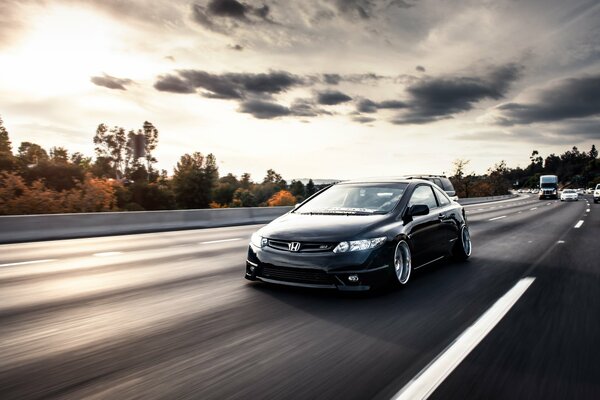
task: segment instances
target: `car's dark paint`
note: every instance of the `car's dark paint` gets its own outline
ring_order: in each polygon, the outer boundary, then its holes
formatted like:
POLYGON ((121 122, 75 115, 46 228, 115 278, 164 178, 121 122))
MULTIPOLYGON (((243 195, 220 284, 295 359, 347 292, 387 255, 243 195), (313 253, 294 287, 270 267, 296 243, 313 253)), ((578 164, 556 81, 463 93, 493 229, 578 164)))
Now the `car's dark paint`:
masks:
MULTIPOLYGON (((247 279, 299 286, 328 287, 344 290, 365 290, 396 281, 396 277, 393 262, 396 245, 402 240, 408 243, 411 251, 414 269, 451 254, 453 246, 459 237, 461 227, 467 223, 462 206, 449 200, 446 206, 428 209, 426 205, 418 205, 411 207, 412 215, 407 206, 414 190, 421 185, 433 186, 431 182, 414 179, 391 180, 387 179, 374 182, 389 183, 397 182, 407 184, 406 191, 392 212, 381 215, 302 215, 300 206, 262 228, 257 233, 270 240, 293 241, 307 245, 313 243, 333 246, 326 252, 295 252, 273 248, 269 246, 260 248, 253 245, 249 245, 246 272, 247 279), (342 241, 376 238, 385 236, 387 240, 382 246, 376 249, 342 253, 334 253, 331 249, 342 241), (356 282, 348 282, 348 277, 355 273, 360 279, 356 282), (266 271, 277 273, 276 279, 262 272, 266 271)), ((355 185, 361 181, 347 182, 355 185)), ((434 191, 436 196, 442 195, 434 191)))

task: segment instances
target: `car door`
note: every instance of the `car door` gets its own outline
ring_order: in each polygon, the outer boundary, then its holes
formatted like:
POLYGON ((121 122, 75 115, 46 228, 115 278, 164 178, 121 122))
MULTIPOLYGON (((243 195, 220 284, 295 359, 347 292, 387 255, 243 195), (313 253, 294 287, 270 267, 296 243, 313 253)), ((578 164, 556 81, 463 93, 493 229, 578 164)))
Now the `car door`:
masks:
POLYGON ((440 221, 440 236, 442 240, 442 252, 447 253, 450 251, 454 242, 458 237, 458 226, 456 216, 456 204, 451 202, 445 192, 437 188, 434 188, 434 192, 436 196, 439 206, 437 210, 437 215, 440 221))
POLYGON ((407 207, 417 204, 424 204, 428 206, 430 210, 429 215, 418 216, 414 216, 410 222, 409 236, 412 245, 414 268, 436 259, 442 256, 443 248, 443 240, 442 233, 440 229, 441 223, 437 212, 439 208, 431 185, 424 184, 416 187, 412 194, 407 207))

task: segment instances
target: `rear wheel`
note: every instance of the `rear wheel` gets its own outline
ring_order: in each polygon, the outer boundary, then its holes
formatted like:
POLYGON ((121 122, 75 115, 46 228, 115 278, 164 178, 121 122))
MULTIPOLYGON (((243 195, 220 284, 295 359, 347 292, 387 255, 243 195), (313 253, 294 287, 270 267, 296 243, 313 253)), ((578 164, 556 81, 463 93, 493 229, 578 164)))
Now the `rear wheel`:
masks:
POLYGON ((469 258, 471 254, 472 250, 472 244, 469 230, 467 225, 463 225, 460 231, 459 236, 455 243, 453 250, 453 255, 456 259, 461 260, 465 260, 469 258))
POLYGON ((407 284, 410 278, 412 270, 412 260, 410 248, 407 242, 402 239, 397 245, 395 250, 393 264, 396 277, 396 282, 397 286, 403 286, 407 284))

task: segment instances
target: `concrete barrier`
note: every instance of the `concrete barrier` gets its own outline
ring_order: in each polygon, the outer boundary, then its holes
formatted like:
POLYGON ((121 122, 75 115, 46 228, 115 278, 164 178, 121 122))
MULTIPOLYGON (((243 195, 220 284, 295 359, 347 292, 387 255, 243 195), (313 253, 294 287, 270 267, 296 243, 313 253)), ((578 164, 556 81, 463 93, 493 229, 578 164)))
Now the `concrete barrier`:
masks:
POLYGON ((458 200, 459 204, 464 205, 483 203, 502 200, 505 200, 518 197, 518 195, 516 194, 508 194, 510 195, 492 196, 486 197, 464 198, 458 200))
POLYGON ((0 243, 11 243, 33 241, 89 237, 150 232, 218 227, 240 225, 267 223, 292 209, 292 207, 269 207, 257 208, 239 208, 151 211, 129 212, 110 212, 94 213, 0 216, 0 243))
MULTIPOLYGON (((292 207, 258 207, 254 208, 238 208, 127 212, 110 212, 94 213, 0 216, 0 243, 10 243, 113 235, 191 229, 209 228, 240 225, 267 223, 289 211, 292 207)), ((460 205, 473 204, 512 198, 517 195, 459 199, 460 205)))

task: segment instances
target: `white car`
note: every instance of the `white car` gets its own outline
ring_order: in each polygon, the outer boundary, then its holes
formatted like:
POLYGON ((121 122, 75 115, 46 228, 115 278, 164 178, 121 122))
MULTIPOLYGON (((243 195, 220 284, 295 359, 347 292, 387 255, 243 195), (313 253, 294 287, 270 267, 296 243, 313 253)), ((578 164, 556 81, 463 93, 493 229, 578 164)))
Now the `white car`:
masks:
POLYGON ((593 197, 594 203, 598 203, 600 200, 600 184, 597 184, 593 193, 593 197))
POLYGON ((578 201, 578 193, 573 189, 564 189, 561 194, 560 196, 560 200, 563 201, 572 201, 570 200, 578 201))

